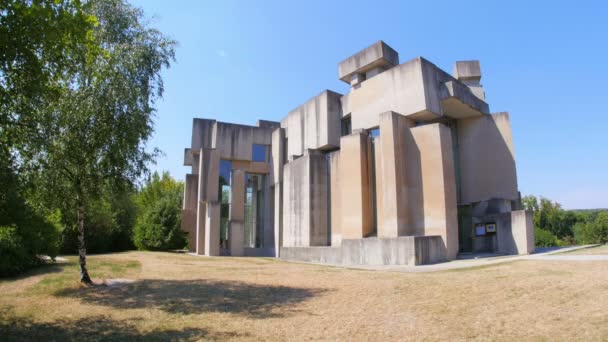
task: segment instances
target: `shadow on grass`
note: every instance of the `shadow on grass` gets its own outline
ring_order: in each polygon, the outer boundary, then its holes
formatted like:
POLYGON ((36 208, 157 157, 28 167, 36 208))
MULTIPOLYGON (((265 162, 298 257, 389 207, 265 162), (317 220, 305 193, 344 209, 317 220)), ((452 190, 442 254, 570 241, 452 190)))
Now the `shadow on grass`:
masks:
POLYGON ((35 266, 32 268, 27 270, 20 274, 15 276, 7 277, 0 278, 0 282, 7 281, 13 281, 22 280, 34 276, 50 274, 59 273, 63 272, 66 267, 74 266, 76 264, 72 262, 59 262, 61 263, 53 262, 48 262, 35 266))
POLYGON ((193 280, 162 280, 144 279, 136 282, 115 287, 102 287, 67 289, 56 292, 55 296, 76 298, 85 303, 123 309, 155 308, 169 313, 186 314, 197 314, 209 312, 217 312, 237 314, 259 319, 263 318, 282 317, 297 311, 295 305, 327 291, 323 289, 313 289, 278 286, 266 286, 235 281, 193 280))
POLYGON ((0 315, 0 335, 2 341, 115 341, 119 340, 128 341, 158 341, 181 340, 198 340, 202 339, 219 340, 235 338, 249 335, 232 332, 213 332, 203 329, 187 328, 180 330, 156 330, 148 332, 140 332, 130 321, 120 321, 112 320, 102 316, 97 316, 72 320, 63 319, 52 322, 36 322, 27 318, 11 316, 10 311, 4 310, 0 315))

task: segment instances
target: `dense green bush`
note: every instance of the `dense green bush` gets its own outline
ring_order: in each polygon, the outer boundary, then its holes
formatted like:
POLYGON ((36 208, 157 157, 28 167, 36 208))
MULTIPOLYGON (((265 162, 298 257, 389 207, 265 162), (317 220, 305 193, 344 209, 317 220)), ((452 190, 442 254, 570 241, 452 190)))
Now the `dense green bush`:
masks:
POLYGON ((155 172, 150 179, 136 196, 136 200, 138 207, 138 217, 134 232, 134 243, 137 248, 143 250, 166 250, 181 249, 186 246, 186 241, 185 236, 181 228, 181 205, 183 190, 183 184, 170 177, 168 173, 164 173, 162 178, 155 172))
POLYGON ((598 213, 585 222, 580 222, 575 225, 574 230, 576 241, 580 244, 595 244, 602 243, 600 244, 608 243, 608 212, 604 211, 598 213))
POLYGON ((556 236, 551 233, 550 231, 536 227, 534 228, 535 240, 535 245, 538 247, 549 247, 558 246, 561 244, 560 243, 556 236))
POLYGON ((29 257, 22 245, 22 241, 20 237, 17 233, 16 227, 12 226, 0 226, 0 276, 6 276, 15 274, 23 270, 28 267, 28 263, 29 257))
POLYGON ((0 270, 0 276, 13 275, 41 262, 40 255, 47 255, 53 258, 57 255, 58 237, 58 232, 56 227, 42 216, 43 215, 24 199, 20 182, 15 173, 12 166, 12 161, 6 150, 2 149, 0 153, 0 270))
POLYGON ((168 250, 181 249, 185 247, 186 243, 184 235, 181 229, 181 211, 175 200, 171 198, 162 198, 152 207, 147 209, 135 227, 134 242, 138 249, 147 250, 168 250))

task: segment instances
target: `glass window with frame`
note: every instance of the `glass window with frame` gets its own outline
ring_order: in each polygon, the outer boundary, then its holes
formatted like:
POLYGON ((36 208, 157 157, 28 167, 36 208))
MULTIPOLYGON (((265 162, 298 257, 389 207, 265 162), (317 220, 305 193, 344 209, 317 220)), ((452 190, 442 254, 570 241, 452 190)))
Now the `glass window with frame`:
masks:
POLYGON ((341 119, 341 136, 350 135, 352 132, 352 127, 351 118, 350 114, 341 119))
POLYGON ((252 146, 252 161, 257 162, 268 162, 269 158, 269 150, 268 145, 254 144, 252 146))
POLYGON ((229 229, 228 230, 230 216, 231 202, 231 180, 232 162, 228 160, 220 160, 219 175, 219 186, 220 214, 220 248, 224 249, 228 249, 229 229))

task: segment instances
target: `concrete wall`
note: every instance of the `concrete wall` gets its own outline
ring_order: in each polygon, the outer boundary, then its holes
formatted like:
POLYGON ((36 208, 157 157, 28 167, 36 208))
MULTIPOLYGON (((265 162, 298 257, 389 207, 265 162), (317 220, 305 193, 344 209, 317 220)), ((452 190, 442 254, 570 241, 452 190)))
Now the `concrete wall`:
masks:
MULTIPOLYGON (((448 260, 456 257, 458 250, 458 223, 456 199, 456 188, 450 130, 447 126, 440 124, 431 124, 410 129, 412 141, 407 144, 407 164, 408 206, 410 217, 410 224, 416 235, 440 235, 445 243, 448 260)), ((406 130, 406 139, 410 138, 406 130)))
POLYGON ((406 136, 414 123, 403 116, 393 112, 388 112, 380 114, 380 136, 376 144, 379 148, 376 154, 377 169, 376 170, 377 180, 376 184, 378 209, 378 237, 394 237, 407 235, 411 233, 407 212, 408 204, 408 195, 407 170, 406 165, 411 157, 419 160, 418 156, 411 156, 407 153, 406 136))
MULTIPOLYGON (((485 215, 483 216, 473 217, 473 226, 478 223, 486 224, 489 223, 496 223, 496 232, 495 236, 496 242, 496 248, 495 252, 503 254, 530 254, 534 252, 535 248, 534 232, 532 218, 532 211, 516 210, 512 211, 485 215)), ((473 239, 481 239, 474 236, 473 239)))
POLYGON ((329 184, 328 163, 325 155, 318 153, 305 155, 285 165, 284 169, 283 218, 283 246, 326 246, 330 244, 330 238, 328 229, 329 221, 328 211, 329 205, 329 184))
POLYGON ((271 142, 272 131, 276 128, 270 127, 259 127, 218 122, 214 126, 213 131, 212 146, 218 150, 221 159, 251 161, 252 159, 252 144, 258 144, 271 146, 271 142))
POLYGON ((218 201, 219 177, 219 155, 217 150, 213 149, 201 148, 199 155, 199 163, 198 198, 199 201, 218 201))
POLYGON ((343 115, 351 114, 353 131, 360 128, 367 129, 379 126, 379 114, 390 111, 396 112, 415 120, 427 121, 439 118, 445 115, 456 118, 471 116, 479 116, 489 112, 488 105, 472 93, 471 89, 424 58, 418 57, 381 73, 370 79, 364 81, 342 97, 342 107, 343 115))
POLYGON ((511 211, 511 229, 517 250, 517 254, 530 254, 534 252, 535 248, 535 243, 533 223, 533 212, 524 210, 511 211))
POLYGON ((341 246, 335 247, 283 247, 280 254, 282 259, 292 261, 331 264, 338 265, 411 265, 409 266, 437 263, 445 260, 445 250, 441 237, 435 236, 406 236, 408 237, 387 238, 343 239, 341 246))
POLYGON ((341 187, 341 231, 343 239, 354 239, 366 237, 373 233, 373 215, 371 203, 372 199, 370 179, 369 158, 371 145, 366 131, 357 131, 350 135, 341 137, 340 164, 339 174, 341 187))
POLYGON ((340 119, 342 115, 340 99, 341 95, 332 91, 326 90, 289 113, 287 117, 281 122, 281 126, 286 129, 286 135, 289 139, 288 148, 288 156, 298 156, 302 155, 306 149, 333 149, 339 147, 340 131, 340 119))
POLYGON ((498 113, 491 115, 486 115, 481 117, 459 120, 457 124, 460 163, 461 195, 461 204, 465 204, 487 200, 493 198, 518 199, 517 180, 513 145, 508 113, 498 113))

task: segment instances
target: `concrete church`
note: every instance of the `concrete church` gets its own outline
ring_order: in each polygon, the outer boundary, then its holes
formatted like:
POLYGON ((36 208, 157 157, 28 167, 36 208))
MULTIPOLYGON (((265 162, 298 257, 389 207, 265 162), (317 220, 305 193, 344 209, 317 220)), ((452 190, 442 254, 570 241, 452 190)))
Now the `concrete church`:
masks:
POLYGON ((338 78, 350 85, 350 91, 343 95, 327 89, 293 110, 279 122, 259 120, 255 126, 226 123, 210 119, 194 119, 191 146, 185 150, 185 165, 192 167, 186 175, 182 227, 187 232, 191 251, 200 255, 273 256, 288 260, 345 265, 419 265, 454 259, 458 254, 484 252, 507 254, 529 254, 535 249, 531 213, 521 209, 509 116, 507 112, 491 113, 482 87, 479 61, 456 62, 452 76, 420 56, 400 65, 398 53, 381 40, 338 64, 338 78))

